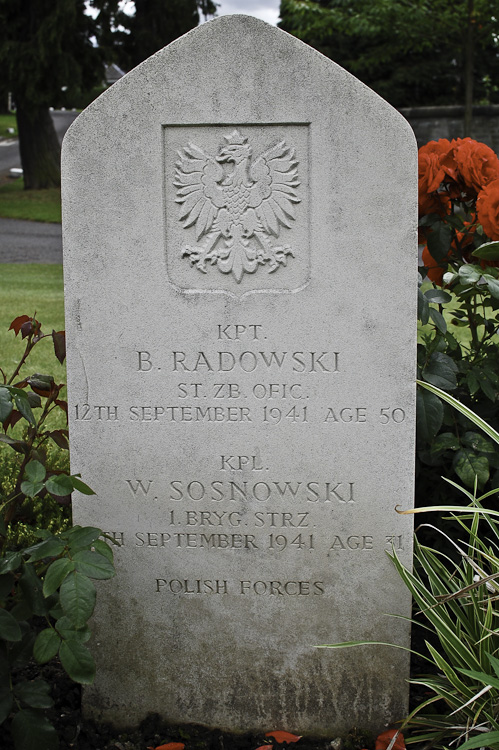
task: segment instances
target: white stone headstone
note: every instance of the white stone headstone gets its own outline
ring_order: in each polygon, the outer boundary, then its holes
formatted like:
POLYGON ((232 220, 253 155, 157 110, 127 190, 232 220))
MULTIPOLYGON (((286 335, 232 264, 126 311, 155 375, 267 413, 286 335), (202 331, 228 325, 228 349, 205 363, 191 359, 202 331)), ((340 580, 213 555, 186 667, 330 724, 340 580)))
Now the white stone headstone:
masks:
POLYGON ((404 715, 407 705, 408 656, 402 650, 372 646, 340 651, 315 648, 321 644, 363 639, 409 645, 409 623, 388 615, 410 616, 410 598, 386 554, 394 547, 406 565, 411 561, 412 521, 395 513, 395 506, 410 507, 413 496, 416 236, 416 145, 408 124, 394 109, 340 67, 289 35, 252 17, 226 16, 203 25, 162 50, 112 86, 78 118, 66 135, 63 150, 63 200, 71 465, 98 494, 74 499, 74 521, 104 528, 123 544, 116 552, 118 577, 100 586, 93 644, 98 676, 85 698, 88 713, 123 727, 154 711, 172 722, 195 722, 239 731, 283 729, 315 735, 338 734, 354 726, 376 730, 404 715))

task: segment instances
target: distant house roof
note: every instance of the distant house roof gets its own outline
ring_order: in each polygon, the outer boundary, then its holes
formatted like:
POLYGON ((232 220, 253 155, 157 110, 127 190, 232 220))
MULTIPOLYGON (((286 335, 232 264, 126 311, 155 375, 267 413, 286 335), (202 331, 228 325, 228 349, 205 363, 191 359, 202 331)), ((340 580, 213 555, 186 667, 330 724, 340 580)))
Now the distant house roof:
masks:
POLYGON ((108 86, 112 85, 114 83, 125 75, 125 72, 116 64, 113 63, 105 66, 105 81, 108 86))

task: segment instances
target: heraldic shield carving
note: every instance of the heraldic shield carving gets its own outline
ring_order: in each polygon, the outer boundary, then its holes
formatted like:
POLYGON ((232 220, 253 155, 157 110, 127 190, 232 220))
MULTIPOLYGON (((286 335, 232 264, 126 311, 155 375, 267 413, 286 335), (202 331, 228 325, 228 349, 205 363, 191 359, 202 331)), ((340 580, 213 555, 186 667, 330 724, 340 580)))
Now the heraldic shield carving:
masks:
MULTIPOLYGON (((297 220, 305 221, 300 211, 303 200, 302 167, 297 158, 297 150, 285 131, 285 138, 270 125, 265 129, 248 126, 224 127, 218 126, 209 139, 203 138, 205 127, 193 128, 188 140, 183 141, 178 133, 172 179, 176 217, 170 217, 170 225, 176 238, 175 248, 169 247, 168 252, 177 255, 171 265, 193 269, 189 285, 206 287, 203 277, 211 276, 209 288, 216 288, 224 276, 226 280, 221 287, 239 289, 273 288, 275 282, 264 281, 262 276, 278 276, 295 264, 302 270, 306 254, 301 231, 293 232, 297 220)), ((283 279, 277 288, 288 288, 289 279, 283 279)), ((292 286, 296 286, 294 269, 292 286)))

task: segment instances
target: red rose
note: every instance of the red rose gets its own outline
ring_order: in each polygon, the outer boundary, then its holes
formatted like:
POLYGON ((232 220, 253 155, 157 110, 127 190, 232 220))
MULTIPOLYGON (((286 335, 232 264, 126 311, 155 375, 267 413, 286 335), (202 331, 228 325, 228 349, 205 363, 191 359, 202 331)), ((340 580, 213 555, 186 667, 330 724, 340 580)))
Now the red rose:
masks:
POLYGON ((450 147, 450 142, 446 139, 441 139, 438 141, 431 141, 419 149, 418 154, 419 192, 420 194, 433 192, 437 190, 444 179, 445 173, 441 163, 441 159, 448 151, 450 147))
POLYGON ((488 184, 484 189, 479 192, 476 204, 479 221, 488 237, 492 240, 499 240, 499 178, 488 184))
POLYGON ((467 187, 474 189, 477 193, 483 188, 491 182, 499 178, 499 159, 493 150, 483 143, 477 142, 471 139, 467 138, 460 141, 455 149, 454 156, 460 176, 467 187))

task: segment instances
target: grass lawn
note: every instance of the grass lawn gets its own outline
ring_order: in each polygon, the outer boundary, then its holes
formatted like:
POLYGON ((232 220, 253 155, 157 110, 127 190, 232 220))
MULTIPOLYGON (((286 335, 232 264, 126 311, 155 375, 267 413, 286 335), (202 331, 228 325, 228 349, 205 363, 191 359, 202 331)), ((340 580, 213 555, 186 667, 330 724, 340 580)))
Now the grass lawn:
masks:
MULTIPOLYGON (((36 319, 40 321, 43 334, 50 334, 53 329, 57 331, 64 329, 63 284, 62 265, 22 264, 0 264, 0 348, 1 356, 0 365, 9 379, 25 348, 20 334, 16 337, 13 331, 8 329, 12 320, 21 315, 36 315, 36 319)), ((54 356, 52 338, 47 338, 37 344, 20 374, 29 375, 35 372, 52 375, 61 382, 65 382, 65 365, 61 365, 54 356)))
POLYGON ((24 190, 23 178, 19 178, 0 186, 0 217, 31 220, 35 221, 61 223, 61 198, 60 189, 54 188, 39 190, 24 190))
POLYGON ((13 114, 0 114, 0 138, 12 138, 17 136, 17 125, 16 116, 13 114), (15 133, 9 133, 8 130, 10 128, 14 128, 15 133))

